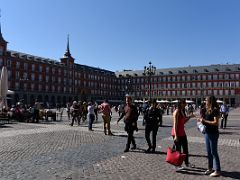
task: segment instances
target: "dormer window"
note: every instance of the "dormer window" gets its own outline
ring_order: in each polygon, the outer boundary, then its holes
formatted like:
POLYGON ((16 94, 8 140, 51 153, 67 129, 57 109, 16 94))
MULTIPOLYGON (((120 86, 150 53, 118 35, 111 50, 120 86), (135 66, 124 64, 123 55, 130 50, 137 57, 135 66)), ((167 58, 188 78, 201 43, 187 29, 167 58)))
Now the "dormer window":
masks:
POLYGON ((3 50, 4 50, 2 46, 0 46, 0 55, 3 55, 3 50))

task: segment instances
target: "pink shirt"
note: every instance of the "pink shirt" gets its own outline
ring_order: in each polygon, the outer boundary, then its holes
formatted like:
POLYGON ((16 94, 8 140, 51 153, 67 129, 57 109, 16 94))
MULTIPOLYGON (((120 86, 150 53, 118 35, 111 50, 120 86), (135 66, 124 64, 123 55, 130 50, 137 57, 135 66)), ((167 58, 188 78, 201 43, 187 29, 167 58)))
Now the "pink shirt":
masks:
POLYGON ((110 116, 111 110, 110 105, 107 103, 103 103, 102 102, 101 107, 102 114, 106 116, 110 116))
MULTIPOLYGON (((180 113, 178 118, 177 133, 176 131, 177 135, 178 136, 186 136, 185 130, 184 127, 185 121, 185 117, 180 113)), ((172 129, 171 135, 174 136, 175 136, 174 130, 174 126, 172 129)))

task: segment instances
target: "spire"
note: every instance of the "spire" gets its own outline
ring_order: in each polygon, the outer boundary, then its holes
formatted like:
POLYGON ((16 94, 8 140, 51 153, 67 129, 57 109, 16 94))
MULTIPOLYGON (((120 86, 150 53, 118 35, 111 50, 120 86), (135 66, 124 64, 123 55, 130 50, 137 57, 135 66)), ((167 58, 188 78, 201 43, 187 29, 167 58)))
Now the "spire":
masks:
POLYGON ((71 55, 69 45, 69 35, 68 33, 67 40, 67 47, 66 51, 64 55, 64 57, 71 57, 71 55))
POLYGON ((1 41, 6 43, 6 42, 3 37, 2 35, 1 28, 1 8, 0 11, 0 43, 1 41))

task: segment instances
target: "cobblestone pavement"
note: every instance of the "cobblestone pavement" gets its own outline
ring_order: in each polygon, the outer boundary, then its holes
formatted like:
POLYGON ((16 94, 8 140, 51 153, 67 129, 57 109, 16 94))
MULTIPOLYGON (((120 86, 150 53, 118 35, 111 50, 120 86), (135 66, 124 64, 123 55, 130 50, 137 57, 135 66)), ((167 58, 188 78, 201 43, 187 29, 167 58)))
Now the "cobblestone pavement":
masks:
MULTIPOLYGON (((75 125, 71 128, 65 114, 62 121, 52 122, 41 122, 40 124, 30 123, 11 123, 0 126, 0 179, 13 180, 17 179, 28 180, 33 179, 40 180, 93 179, 186 179, 207 179, 211 178, 202 174, 207 168, 206 153, 203 136, 196 128, 196 121, 192 120, 187 124, 186 129, 188 135, 190 156, 191 163, 195 164, 196 168, 188 168, 178 173, 174 167, 165 162, 167 148, 173 144, 170 133, 172 122, 171 116, 164 116, 164 127, 159 128, 157 143, 157 152, 154 154, 147 154, 143 152, 147 147, 144 136, 144 128, 141 124, 141 116, 139 122, 139 131, 135 134, 137 145, 137 149, 126 153, 122 153, 126 143, 126 134, 123 129, 123 121, 118 125, 116 124, 117 114, 114 112, 111 124, 114 136, 107 136, 103 134, 102 120, 100 116, 98 122, 93 125, 94 132, 89 132, 87 126, 87 122, 83 123, 79 126, 75 125)), ((240 144, 239 140, 240 136, 240 109, 235 109, 229 114, 228 129, 220 130, 219 147, 219 152, 223 174, 219 179, 240 179, 240 144)))

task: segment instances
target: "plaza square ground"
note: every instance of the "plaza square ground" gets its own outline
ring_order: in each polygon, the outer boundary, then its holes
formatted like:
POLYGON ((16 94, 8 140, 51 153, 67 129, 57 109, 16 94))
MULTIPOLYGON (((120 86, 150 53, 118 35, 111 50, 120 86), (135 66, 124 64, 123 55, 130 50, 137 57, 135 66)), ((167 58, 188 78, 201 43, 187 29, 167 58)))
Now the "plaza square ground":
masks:
MULTIPOLYGON (((140 130, 135 134, 137 146, 137 149, 123 154, 126 142, 126 132, 124 132, 124 125, 122 120, 118 126, 116 122, 118 117, 118 113, 113 113, 111 124, 112 131, 115 136, 108 136, 103 134, 103 124, 100 115, 98 122, 95 122, 93 126, 94 132, 88 132, 87 122, 80 125, 69 126, 69 121, 64 111, 62 121, 51 121, 47 122, 43 121, 38 124, 34 123, 25 123, 13 122, 6 124, 0 126, 0 180, 16 180, 14 179, 30 180, 34 179, 38 180, 95 179, 120 179, 118 180, 150 179, 213 179, 203 174, 207 167, 206 152, 203 135, 196 129, 196 120, 191 120, 186 126, 186 131, 188 136, 190 157, 190 162, 195 164, 196 168, 189 168, 177 173, 175 167, 165 162, 167 148, 173 144, 172 138, 170 136, 172 121, 172 115, 164 115, 163 120, 163 127, 159 128, 157 139, 157 152, 154 154, 146 154, 147 145, 144 135, 144 126, 142 126, 142 116, 140 116, 138 124, 140 130)), ((229 117, 228 128, 224 130, 220 129, 219 148, 219 153, 222 169, 222 176, 218 179, 240 179, 240 108, 231 110, 229 117)))

